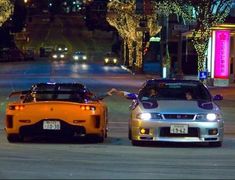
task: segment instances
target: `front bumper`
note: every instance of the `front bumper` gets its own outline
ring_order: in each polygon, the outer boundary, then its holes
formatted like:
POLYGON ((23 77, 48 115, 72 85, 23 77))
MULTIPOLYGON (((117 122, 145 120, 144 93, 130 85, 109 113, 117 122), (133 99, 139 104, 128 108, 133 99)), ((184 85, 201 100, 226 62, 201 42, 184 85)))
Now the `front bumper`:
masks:
POLYGON ((131 138, 132 140, 143 141, 151 141, 174 142, 216 142, 223 141, 224 132, 223 121, 210 122, 206 122, 184 121, 156 121, 149 121, 133 120, 131 128, 130 126, 131 132, 131 138), (187 125, 188 127, 188 132, 184 134, 176 133, 171 133, 170 130, 171 125, 187 125), (141 129, 145 129, 147 133, 141 133, 141 129))

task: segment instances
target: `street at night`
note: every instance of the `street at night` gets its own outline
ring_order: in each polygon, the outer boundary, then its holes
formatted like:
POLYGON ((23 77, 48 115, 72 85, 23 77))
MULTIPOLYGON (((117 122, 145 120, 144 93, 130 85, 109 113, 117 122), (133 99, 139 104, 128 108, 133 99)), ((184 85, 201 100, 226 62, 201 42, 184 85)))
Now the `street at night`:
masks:
POLYGON ((0 0, 0 166, 0 179, 235 179, 235 83, 234 18, 235 0, 211 0, 205 1, 189 0, 51 0, 0 0), (150 90, 154 91, 154 96, 150 95, 150 90), (48 96, 44 100, 41 95, 48 96), (189 93, 190 99, 185 95, 189 93))
MULTIPOLYGON (((214 94, 221 92, 224 96, 224 100, 220 102, 224 113, 225 121, 225 137, 223 146, 220 148, 211 148, 204 145, 199 145, 179 143, 159 144, 147 144, 146 147, 133 147, 128 139, 128 129, 129 107, 131 101, 114 95, 105 99, 109 109, 108 137, 104 143, 91 143, 84 141, 55 140, 50 138, 29 140, 22 143, 9 143, 6 138, 2 122, 1 126, 0 140, 1 144, 0 159, 1 164, 0 177, 6 179, 20 178, 29 179, 46 179, 51 178, 55 179, 86 178, 97 179, 128 178, 158 178, 201 179, 232 179, 234 176, 235 157, 234 159, 235 144, 234 129, 235 125, 234 118, 234 111, 235 99, 234 88, 215 88, 211 90, 214 94)), ((70 62, 53 62, 45 60, 44 61, 5 63, 1 63, 1 98, 1 118, 3 123, 4 115, 4 109, 8 99, 7 98, 10 92, 18 90, 24 90, 30 87, 33 83, 44 82, 83 82, 92 92, 101 93, 106 91, 113 87, 130 91, 136 92, 143 82, 152 76, 135 76, 118 67, 105 67, 101 64, 78 64, 70 62)))

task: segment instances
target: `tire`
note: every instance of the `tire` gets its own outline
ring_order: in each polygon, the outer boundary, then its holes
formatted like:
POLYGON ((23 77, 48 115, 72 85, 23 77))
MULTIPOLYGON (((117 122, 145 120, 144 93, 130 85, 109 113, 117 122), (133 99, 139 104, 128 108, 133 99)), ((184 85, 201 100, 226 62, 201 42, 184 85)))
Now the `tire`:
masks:
POLYGON ((221 147, 222 146, 222 142, 220 141, 216 142, 209 142, 209 146, 212 147, 221 147))
POLYGON ((128 131, 128 136, 129 140, 132 140, 132 133, 130 127, 128 131))
POLYGON ((107 138, 108 136, 108 129, 105 129, 105 136, 103 137, 107 138))
POLYGON ((96 138, 96 142, 99 143, 103 143, 105 139, 105 137, 103 136, 97 136, 96 138))
POLYGON ((23 140, 23 138, 18 135, 9 135, 8 134, 7 139, 10 143, 22 142, 23 140))
POLYGON ((95 142, 96 143, 100 143, 104 142, 105 138, 105 135, 95 135, 91 134, 93 135, 87 135, 88 141, 94 143, 95 142))
POLYGON ((141 141, 133 140, 131 142, 133 146, 141 146, 142 144, 142 142, 141 141))

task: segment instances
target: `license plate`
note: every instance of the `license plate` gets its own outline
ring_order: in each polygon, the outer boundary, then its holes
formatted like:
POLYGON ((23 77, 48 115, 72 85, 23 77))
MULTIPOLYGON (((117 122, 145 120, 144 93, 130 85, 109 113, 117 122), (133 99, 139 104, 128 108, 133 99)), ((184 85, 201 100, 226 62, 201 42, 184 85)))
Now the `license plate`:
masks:
POLYGON ((60 130, 61 127, 60 122, 61 121, 43 121, 43 129, 48 130, 60 130))
POLYGON ((170 128, 170 133, 173 134, 188 134, 188 125, 171 125, 170 128))

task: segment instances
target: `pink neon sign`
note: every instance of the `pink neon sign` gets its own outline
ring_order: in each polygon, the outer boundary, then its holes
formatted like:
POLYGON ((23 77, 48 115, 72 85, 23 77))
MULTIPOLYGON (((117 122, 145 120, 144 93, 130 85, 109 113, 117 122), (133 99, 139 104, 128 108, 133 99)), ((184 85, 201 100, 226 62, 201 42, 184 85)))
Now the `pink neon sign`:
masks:
POLYGON ((230 45, 230 31, 228 30, 217 30, 215 33, 215 72, 214 77, 216 78, 220 78, 227 79, 229 76, 229 63, 230 45))

